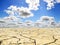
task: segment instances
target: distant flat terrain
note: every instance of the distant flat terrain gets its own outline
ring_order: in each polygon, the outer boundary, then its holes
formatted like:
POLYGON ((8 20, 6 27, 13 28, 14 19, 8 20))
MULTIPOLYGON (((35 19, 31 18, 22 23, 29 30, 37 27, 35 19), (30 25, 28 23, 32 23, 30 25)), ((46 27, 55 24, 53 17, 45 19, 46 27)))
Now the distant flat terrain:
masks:
POLYGON ((0 45, 60 45, 60 28, 0 28, 0 45))

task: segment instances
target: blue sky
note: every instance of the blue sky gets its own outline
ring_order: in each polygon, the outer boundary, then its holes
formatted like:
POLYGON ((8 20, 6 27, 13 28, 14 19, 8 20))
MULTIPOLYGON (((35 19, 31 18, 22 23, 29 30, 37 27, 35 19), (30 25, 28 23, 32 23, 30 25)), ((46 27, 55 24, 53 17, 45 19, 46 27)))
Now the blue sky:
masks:
MULTIPOLYGON (((31 17, 23 19, 24 20, 31 20, 36 21, 37 20, 42 16, 49 16, 54 17, 57 22, 60 21, 60 3, 55 3, 53 8, 52 8, 48 10, 47 9, 47 3, 42 0, 40 0, 40 4, 39 2, 40 6, 37 7, 40 9, 36 10, 32 10, 31 12, 35 15, 32 17, 31 17)), ((3 10, 7 10, 7 8, 11 6, 11 5, 19 7, 29 7, 27 3, 26 4, 25 0, 0 0, 0 18, 2 18, 8 16, 10 16, 3 10)))

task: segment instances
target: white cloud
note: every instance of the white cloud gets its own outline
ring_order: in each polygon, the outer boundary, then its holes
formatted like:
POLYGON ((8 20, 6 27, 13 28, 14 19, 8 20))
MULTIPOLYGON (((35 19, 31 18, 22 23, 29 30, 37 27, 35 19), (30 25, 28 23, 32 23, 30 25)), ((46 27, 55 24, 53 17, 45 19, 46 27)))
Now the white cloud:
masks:
POLYGON ((9 15, 14 15, 14 12, 10 10, 5 10, 5 12, 9 15))
POLYGON ((26 0, 26 2, 29 6, 29 9, 32 10, 38 10, 38 6, 41 6, 39 5, 40 1, 41 0, 26 0))
POLYGON ((34 24, 35 27, 42 27, 43 26, 43 22, 42 22, 39 20, 37 20, 34 24))
POLYGON ((26 27, 26 24, 25 23, 21 21, 21 22, 16 23, 18 24, 20 28, 22 27, 26 27))
POLYGON ((47 3, 47 10, 49 10, 53 8, 54 8, 54 7, 56 3, 60 3, 60 0, 45 0, 43 1, 47 3))
POLYGON ((53 8, 55 3, 55 1, 53 0, 45 0, 43 1, 47 3, 47 10, 49 10, 53 8))
POLYGON ((1 19, 0 22, 0 28, 5 27, 6 26, 6 22, 5 21, 1 19))
POLYGON ((38 27, 55 27, 56 25, 54 17, 46 16, 41 16, 39 20, 36 21, 35 25, 38 27))
POLYGON ((0 23, 6 23, 4 20, 0 19, 0 23))
POLYGON ((49 20, 49 16, 44 16, 40 17, 41 22, 42 21, 47 20, 49 20))
MULTIPOLYGON (((4 17, 1 21, 0 19, 0 24, 1 26, 0 27, 26 27, 24 26, 31 27, 56 27, 54 26, 59 27, 60 27, 60 23, 56 23, 55 20, 55 18, 53 17, 48 16, 44 16, 40 17, 40 19, 35 22, 33 22, 30 20, 28 20, 24 22, 20 22, 21 17, 22 18, 26 18, 33 17, 34 16, 32 12, 30 11, 33 10, 38 10, 39 9, 38 6, 40 6, 39 2, 40 4, 40 0, 26 0, 26 3, 30 6, 28 7, 19 7, 11 5, 11 6, 7 8, 8 9, 4 11, 10 16, 6 17, 4 17)), ((47 4, 47 10, 49 10, 53 8, 55 3, 55 1, 53 0, 44 0, 47 4)), ((60 3, 60 0, 56 0, 56 3, 60 3)))
POLYGON ((56 0, 57 3, 60 3, 60 0, 56 0))
POLYGON ((9 6, 7 10, 4 11, 10 15, 13 15, 17 17, 24 18, 28 18, 33 16, 33 14, 28 8, 24 7, 20 7, 14 6, 10 6, 10 8, 9 6))
POLYGON ((42 22, 45 21, 51 22, 55 20, 54 17, 47 16, 43 16, 41 17, 40 18, 40 19, 42 22))
POLYGON ((8 9, 13 11, 17 11, 17 6, 10 5, 12 6, 8 7, 8 9))
MULTIPOLYGON (((40 8, 38 8, 40 5, 40 0, 26 0, 26 2, 29 6, 29 9, 32 10, 38 10, 40 8)), ((47 3, 47 10, 49 10, 53 8, 54 8, 55 4, 56 3, 60 3, 60 0, 42 0, 47 3)))
POLYGON ((33 17, 34 16, 32 12, 27 8, 22 7, 17 9, 19 13, 20 17, 25 18, 33 17))
POLYGON ((60 22, 58 23, 56 23, 56 27, 59 28, 60 28, 60 22))
POLYGON ((25 26, 30 27, 32 27, 34 23, 30 20, 27 20, 23 23, 25 23, 25 26))
POLYGON ((16 27, 14 28, 18 27, 18 26, 17 22, 9 21, 11 20, 6 20, 3 18, 4 19, 0 19, 0 28, 11 28, 16 27))
POLYGON ((16 21, 20 18, 16 18, 18 17, 11 15, 13 16, 4 17, 3 19, 6 21, 16 21))
MULTIPOLYGON (((3 10, 8 14, 8 16, 3 18, 2 21, 3 19, 6 23, 3 23, 2 27, 17 27, 21 27, 19 26, 21 25, 17 23, 21 21, 20 20, 21 18, 25 18, 32 17, 34 15, 32 13, 28 8, 24 7, 19 7, 11 5, 10 8, 9 6, 7 10, 3 10), (8 22, 9 23, 7 23, 7 22, 8 22), (6 25, 7 25, 8 26, 6 26, 6 25)), ((22 27, 26 25, 24 24, 25 23, 21 24, 22 27)))
POLYGON ((39 20, 44 21, 54 21, 54 17, 47 16, 43 16, 39 18, 41 19, 39 20))
POLYGON ((54 17, 48 16, 44 16, 40 17, 40 19, 34 22, 30 20, 27 20, 24 22, 21 21, 17 22, 10 21, 9 19, 5 19, 8 17, 1 19, 0 20, 0 27, 8 27, 10 28, 17 27, 15 28, 20 27, 36 27, 45 28, 50 27, 48 28, 52 27, 56 27, 59 28, 60 26, 60 22, 58 23, 56 22, 54 17))

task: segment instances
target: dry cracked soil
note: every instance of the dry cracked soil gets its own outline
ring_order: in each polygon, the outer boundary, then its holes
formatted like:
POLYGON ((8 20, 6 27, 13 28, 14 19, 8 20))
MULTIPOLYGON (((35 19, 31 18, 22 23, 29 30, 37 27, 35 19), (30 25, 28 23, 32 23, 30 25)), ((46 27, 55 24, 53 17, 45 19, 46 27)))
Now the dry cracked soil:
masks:
POLYGON ((0 45, 60 45, 60 28, 0 28, 0 45))

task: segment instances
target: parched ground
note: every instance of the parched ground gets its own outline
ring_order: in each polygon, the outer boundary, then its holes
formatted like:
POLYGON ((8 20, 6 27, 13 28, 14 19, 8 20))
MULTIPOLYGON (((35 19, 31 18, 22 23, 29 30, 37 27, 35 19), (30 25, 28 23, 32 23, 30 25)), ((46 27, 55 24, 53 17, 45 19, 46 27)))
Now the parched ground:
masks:
POLYGON ((60 28, 0 28, 0 45, 60 45, 60 28))

